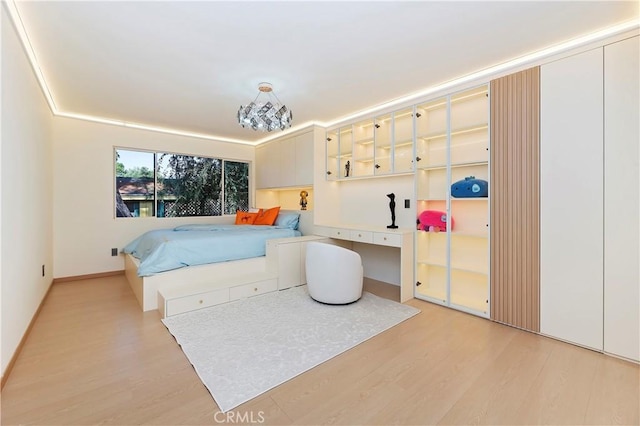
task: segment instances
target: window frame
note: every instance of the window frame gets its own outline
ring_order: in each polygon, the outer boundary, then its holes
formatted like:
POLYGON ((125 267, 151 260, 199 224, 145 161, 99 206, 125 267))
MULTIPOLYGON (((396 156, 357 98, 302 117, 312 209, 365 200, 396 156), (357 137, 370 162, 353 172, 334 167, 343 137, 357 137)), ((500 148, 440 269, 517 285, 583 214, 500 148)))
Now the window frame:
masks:
POLYGON ((112 158, 112 214, 114 219, 137 219, 141 220, 148 219, 183 219, 227 217, 234 217, 236 212, 227 214, 225 212, 226 193, 225 188, 226 177, 225 172, 225 162, 231 162, 242 163, 247 164, 247 176, 248 206, 253 206, 253 183, 251 178, 253 162, 251 160, 230 158, 219 156, 218 157, 208 154, 197 154, 171 151, 167 150, 154 150, 124 146, 114 146, 112 158), (158 175, 157 170, 159 154, 164 154, 206 158, 220 160, 221 164, 221 215, 199 216, 158 216, 158 175), (154 214, 150 216, 135 216, 129 217, 117 216, 117 203, 116 199, 117 185, 117 151, 132 151, 153 154, 154 193, 154 214))

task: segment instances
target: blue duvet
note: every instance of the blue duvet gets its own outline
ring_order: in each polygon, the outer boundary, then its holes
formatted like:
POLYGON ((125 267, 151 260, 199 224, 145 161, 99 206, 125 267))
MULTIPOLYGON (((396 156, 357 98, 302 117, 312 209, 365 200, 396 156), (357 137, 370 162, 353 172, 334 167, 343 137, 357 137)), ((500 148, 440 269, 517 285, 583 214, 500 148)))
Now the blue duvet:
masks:
POLYGON ((188 266, 265 256, 266 250, 266 240, 271 239, 299 236, 301 232, 290 229, 272 226, 254 225, 186 225, 170 229, 149 231, 137 238, 126 246, 123 251, 132 255, 140 260, 138 271, 138 276, 148 276, 161 272, 188 266))

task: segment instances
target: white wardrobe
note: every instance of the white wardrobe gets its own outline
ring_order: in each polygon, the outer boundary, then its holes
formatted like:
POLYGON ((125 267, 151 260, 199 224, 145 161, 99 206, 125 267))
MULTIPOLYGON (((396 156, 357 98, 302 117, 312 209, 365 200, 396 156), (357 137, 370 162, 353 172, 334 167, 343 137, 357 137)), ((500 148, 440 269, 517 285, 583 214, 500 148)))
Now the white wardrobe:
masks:
POLYGON ((636 36, 541 66, 540 149, 540 333, 633 360, 640 360, 640 303, 639 248, 640 194, 639 153, 640 135, 639 40, 636 36))
POLYGON ((639 37, 604 47, 604 112, 605 116, 604 137, 604 254, 604 351, 640 361, 640 281, 639 264, 640 204, 639 200, 640 184, 639 164, 640 160, 640 111, 639 104, 640 82, 639 37))

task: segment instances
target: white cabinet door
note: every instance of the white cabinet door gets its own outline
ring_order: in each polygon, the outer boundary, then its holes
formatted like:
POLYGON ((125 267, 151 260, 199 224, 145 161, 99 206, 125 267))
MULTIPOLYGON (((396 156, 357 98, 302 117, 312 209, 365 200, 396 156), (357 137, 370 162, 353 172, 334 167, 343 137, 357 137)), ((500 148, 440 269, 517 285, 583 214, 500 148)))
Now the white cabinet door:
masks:
POLYGON ((598 350, 603 348, 603 78, 603 51, 599 48, 541 66, 541 129, 540 152, 541 197, 540 214, 541 226, 540 269, 541 333, 598 350))
POLYGON ((314 143, 314 135, 312 131, 304 134, 300 135, 295 138, 296 142, 295 157, 295 185, 300 186, 308 186, 313 185, 313 177, 314 165, 313 161, 314 143))
POLYGON ((261 147, 256 148, 256 189, 273 188, 280 186, 281 179, 281 175, 280 171, 281 167, 280 152, 280 141, 272 141, 260 146, 261 147))
POLYGON ((278 269, 279 273, 278 282, 278 289, 280 290, 300 285, 301 283, 301 242, 293 242, 291 243, 282 243, 278 245, 278 269))
POLYGON ((307 244, 308 243, 304 242, 300 244, 300 284, 303 285, 303 284, 307 284, 306 271, 306 252, 307 244))
POLYGON ((312 131, 298 136, 271 141, 256 148, 256 189, 293 187, 300 186, 309 186, 313 184, 313 166, 314 135, 312 131))
POLYGON ((296 185, 296 138, 289 138, 278 141, 279 145, 279 152, 278 156, 279 164, 278 170, 279 176, 276 187, 288 187, 296 185))
POLYGON ((604 222, 604 351, 624 357, 640 361, 640 330, 639 221, 640 215, 638 185, 640 178, 639 168, 640 112, 639 38, 635 37, 604 47, 604 54, 604 106, 605 120, 604 183, 605 187, 604 222))
POLYGON ((267 166, 268 150, 266 145, 263 145, 256 148, 255 155, 255 164, 254 166, 256 175, 255 182, 256 188, 259 189, 267 188, 267 184, 269 180, 269 169, 267 166))

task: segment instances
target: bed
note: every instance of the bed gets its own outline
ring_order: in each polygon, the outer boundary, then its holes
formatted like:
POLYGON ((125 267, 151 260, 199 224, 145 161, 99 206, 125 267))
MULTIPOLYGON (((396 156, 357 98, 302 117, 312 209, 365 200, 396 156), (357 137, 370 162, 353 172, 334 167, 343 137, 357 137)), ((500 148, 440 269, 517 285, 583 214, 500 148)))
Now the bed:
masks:
POLYGON ((206 225, 198 224, 180 226, 170 229, 164 229, 149 231, 134 240, 123 249, 124 253, 131 254, 140 261, 137 272, 139 277, 151 276, 155 274, 184 267, 230 261, 265 256, 266 240, 271 239, 301 236, 300 232, 291 228, 260 225, 246 225, 218 224, 206 225))
POLYGON ((296 238, 311 231, 313 220, 311 216, 299 211, 281 211, 274 226, 255 225, 209 224, 185 225, 174 228, 149 231, 135 239, 123 249, 125 256, 125 273, 131 287, 144 311, 157 309, 157 292, 160 287, 175 286, 207 282, 213 280, 224 280, 243 275, 263 272, 267 270, 266 253, 266 240, 296 238))

